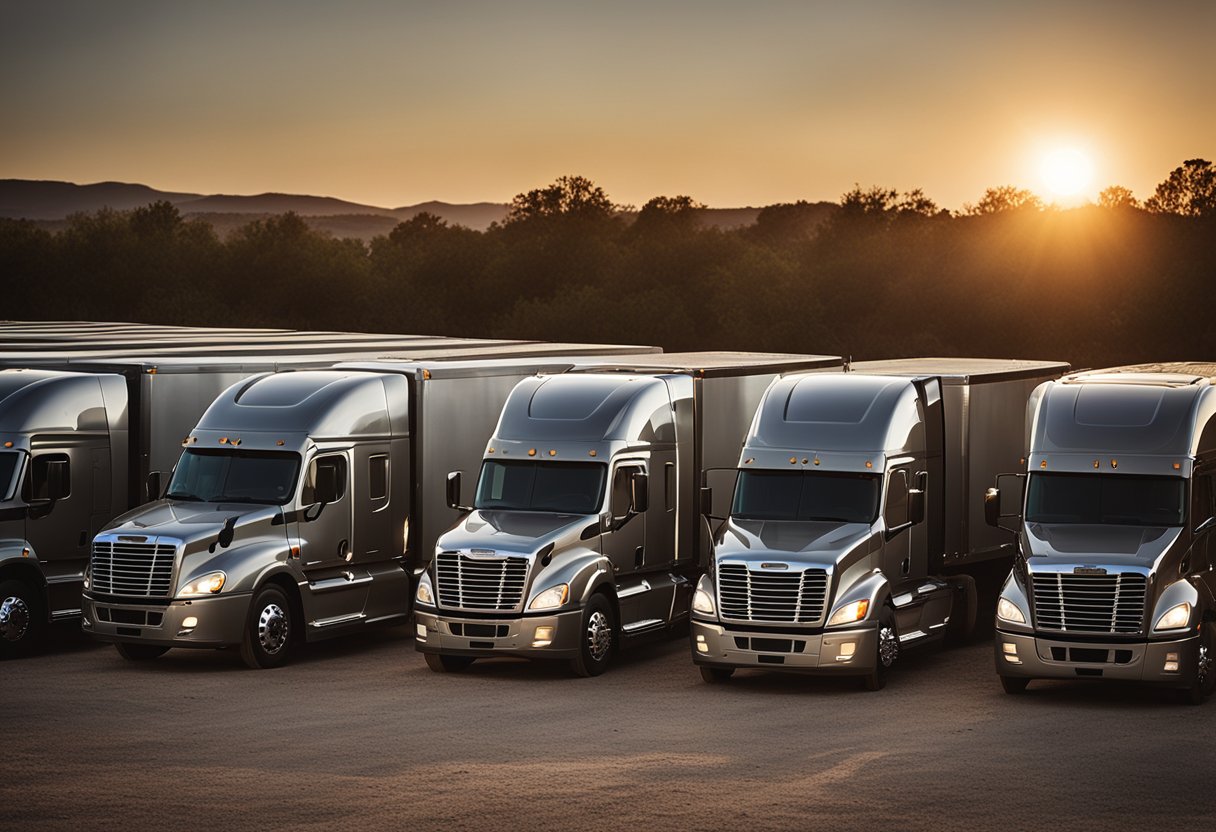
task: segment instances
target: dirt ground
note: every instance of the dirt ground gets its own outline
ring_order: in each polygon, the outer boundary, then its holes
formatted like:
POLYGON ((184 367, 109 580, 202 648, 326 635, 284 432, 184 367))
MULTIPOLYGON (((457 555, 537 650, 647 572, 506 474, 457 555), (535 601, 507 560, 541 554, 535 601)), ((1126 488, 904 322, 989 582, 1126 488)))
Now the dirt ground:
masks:
POLYGON ((906 655, 885 691, 867 694, 853 681, 740 672, 727 686, 706 686, 690 662, 686 641, 665 642, 627 654, 604 677, 573 679, 561 668, 511 660, 481 661, 460 675, 430 673, 404 627, 309 647, 292 665, 274 671, 248 671, 230 653, 174 651, 149 664, 131 664, 65 628, 43 655, 0 664, 4 763, 0 786, 0 830, 527 829, 754 830, 781 829, 1110 829, 1209 828, 1216 769, 1216 701, 1194 709, 1164 691, 1113 684, 1035 683, 1023 698, 1002 694, 987 643, 906 655))

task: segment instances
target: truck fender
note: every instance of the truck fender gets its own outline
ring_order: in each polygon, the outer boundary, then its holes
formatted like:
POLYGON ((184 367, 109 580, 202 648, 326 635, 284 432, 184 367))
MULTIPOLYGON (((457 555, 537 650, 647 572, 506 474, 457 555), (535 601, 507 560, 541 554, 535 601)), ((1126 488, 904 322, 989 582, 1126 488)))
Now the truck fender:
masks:
POLYGON ((1183 603, 1189 603, 1193 609, 1190 625, 1194 626, 1212 614, 1213 608, 1210 592, 1202 581, 1183 579, 1170 584, 1163 590, 1154 605, 1148 624, 1151 633, 1162 615, 1174 606, 1183 603))
POLYGON ((851 585, 838 592, 833 604, 827 612, 825 620, 838 608, 857 601, 864 600, 870 602, 865 621, 876 621, 884 604, 889 603, 891 596, 889 580, 881 571, 875 570, 856 581, 851 585))

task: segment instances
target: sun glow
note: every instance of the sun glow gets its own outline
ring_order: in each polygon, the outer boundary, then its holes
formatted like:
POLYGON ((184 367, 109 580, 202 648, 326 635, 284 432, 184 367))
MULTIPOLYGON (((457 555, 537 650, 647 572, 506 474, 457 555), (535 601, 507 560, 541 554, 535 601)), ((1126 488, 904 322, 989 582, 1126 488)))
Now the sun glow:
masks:
POLYGON ((1076 148, 1059 148, 1049 152, 1043 157, 1040 168, 1040 173, 1043 184, 1049 193, 1058 198, 1076 198, 1090 183, 1093 172, 1091 160, 1086 153, 1076 148))

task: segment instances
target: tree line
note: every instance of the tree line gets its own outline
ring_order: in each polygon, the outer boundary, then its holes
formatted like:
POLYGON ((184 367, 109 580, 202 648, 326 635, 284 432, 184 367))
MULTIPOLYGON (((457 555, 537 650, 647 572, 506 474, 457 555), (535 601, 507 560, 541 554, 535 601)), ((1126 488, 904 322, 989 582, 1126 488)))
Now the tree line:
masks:
POLYGON ((594 182, 573 175, 515 197, 505 221, 477 232, 422 213, 369 243, 323 235, 293 213, 254 221, 223 237, 162 201, 132 211, 79 214, 55 234, 24 220, 0 220, 0 272, 7 278, 3 318, 125 320, 165 323, 445 334, 459 336, 654 344, 670 350, 726 349, 841 354, 858 358, 951 355, 1064 359, 1079 367, 1152 360, 1216 359, 1216 327, 1208 307, 1216 274, 1216 173, 1211 162, 1196 158, 1173 170, 1143 205, 1125 187, 1108 187, 1095 205, 1058 211, 1017 187, 993 188, 958 214, 941 209, 921 191, 854 187, 830 210, 804 202, 766 206, 752 225, 726 231, 701 224, 699 203, 687 196, 657 196, 635 211, 616 204, 594 182))

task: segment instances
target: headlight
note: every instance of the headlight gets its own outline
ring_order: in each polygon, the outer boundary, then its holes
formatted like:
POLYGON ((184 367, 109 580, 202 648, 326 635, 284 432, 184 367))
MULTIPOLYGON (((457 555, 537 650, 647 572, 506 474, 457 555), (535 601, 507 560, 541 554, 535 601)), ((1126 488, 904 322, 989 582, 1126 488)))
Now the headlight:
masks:
POLYGON ((529 605, 529 609, 536 610, 553 609, 561 606, 566 602, 569 592, 569 588, 568 584, 560 584, 544 591, 537 595, 529 605))
POLYGON ((700 613, 711 615, 715 614, 715 607, 713 599, 709 593, 702 589, 698 588, 695 592, 692 604, 693 610, 700 613))
POLYGON ((178 597, 204 596, 219 593, 225 584, 226 576, 222 571, 216 571, 205 575, 182 587, 178 593, 178 597))
POLYGON ((864 599, 846 604, 835 611, 827 622, 827 626, 834 626, 852 623, 864 619, 868 611, 869 604, 869 600, 864 599))
POLYGON ((1156 630, 1169 630, 1185 628, 1189 622, 1191 611, 1191 605, 1184 602, 1171 608, 1159 618, 1154 628, 1156 630))
POLYGON ((428 606, 435 606, 434 595, 428 577, 424 574, 417 587, 415 600, 417 604, 428 606))
POLYGON ((1000 598, 998 602, 997 611, 997 617, 1002 620, 1018 624, 1026 624, 1026 620, 1022 612, 1015 604, 1004 598, 1000 598))

